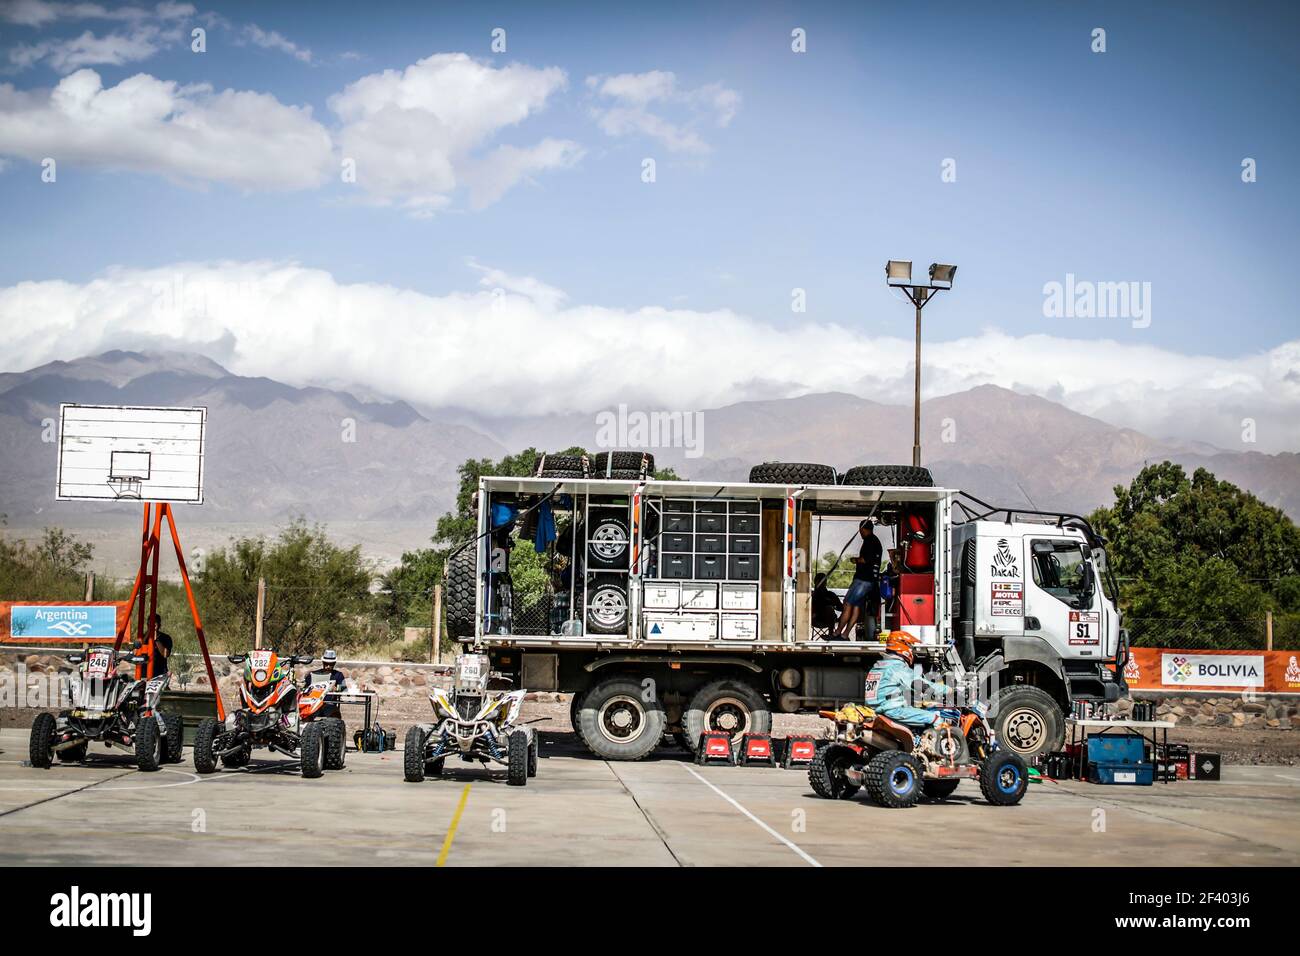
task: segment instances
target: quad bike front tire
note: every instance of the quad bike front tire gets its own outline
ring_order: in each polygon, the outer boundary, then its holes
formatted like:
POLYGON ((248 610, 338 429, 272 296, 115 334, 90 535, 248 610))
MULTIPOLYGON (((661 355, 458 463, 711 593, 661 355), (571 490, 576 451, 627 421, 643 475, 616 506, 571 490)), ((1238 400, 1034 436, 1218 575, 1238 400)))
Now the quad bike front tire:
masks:
POLYGON ((646 688, 633 677, 615 677, 599 683, 582 697, 579 713, 580 736, 590 751, 598 757, 608 760, 639 760, 653 752, 662 738, 666 720, 661 700, 654 694, 649 701, 644 699, 646 688))
POLYGON ((1023 759, 1015 752, 999 750, 985 760, 980 769, 979 781, 982 794, 989 803, 996 806, 1010 806, 1018 804, 1023 798, 1027 788, 1029 777, 1027 767, 1023 759))
POLYGON ((208 717, 201 720, 196 730, 193 746, 193 756, 195 769, 198 774, 207 774, 215 772, 217 768, 217 759, 215 753, 215 741, 219 726, 217 719, 208 717))
POLYGON ((325 768, 326 744, 324 729, 319 721, 305 725, 300 740, 300 756, 301 776, 306 779, 314 779, 322 776, 325 768))
POLYGON ((540 744, 539 737, 534 733, 530 739, 527 769, 527 775, 530 777, 536 777, 538 770, 540 744))
POLYGON ((911 754, 896 750, 888 750, 877 754, 867 763, 865 784, 868 794, 875 803, 881 807, 899 809, 914 806, 922 795, 923 772, 919 761, 911 754))
POLYGON ((340 718, 327 718, 325 722, 325 741, 326 745, 325 770, 339 770, 344 769, 346 760, 346 727, 344 721, 340 718))
POLYGON ((82 741, 81 743, 55 752, 55 755, 60 763, 76 763, 83 762, 86 758, 88 750, 88 742, 82 741))
POLYGON ((53 738, 55 734, 57 725, 55 715, 48 713, 41 713, 36 716, 31 729, 29 752, 29 761, 34 768, 48 769, 53 764, 53 738))
POLYGON ((954 779, 952 780, 924 780, 922 788, 925 797, 934 800, 944 800, 951 796, 956 790, 961 781, 954 779))
POLYGON ((809 783, 815 794, 825 799, 852 799, 860 788, 848 780, 844 772, 850 766, 861 761, 861 756, 850 747, 840 744, 831 744, 816 750, 808 769, 809 783))
POLYGON ((167 731, 165 739, 165 752, 164 763, 171 764, 181 763, 183 759, 184 743, 184 721, 182 715, 168 714, 163 716, 167 731))
POLYGON ((151 715, 141 719, 136 729, 135 738, 135 751, 138 769, 145 772, 158 771, 165 758, 165 746, 156 718, 151 715))
POLYGON ((742 680, 733 678, 708 683, 699 689, 692 697, 683 715, 685 737, 692 750, 697 747, 702 734, 706 731, 726 732, 730 735, 733 746, 738 745, 745 733, 770 733, 772 726, 771 710, 761 694, 756 688, 742 680))
POLYGON ((515 731, 510 734, 508 741, 507 785, 521 787, 527 784, 530 755, 531 749, 527 734, 523 731, 515 731))
POLYGON ((425 744, 424 734, 419 726, 413 726, 408 729, 404 742, 403 757, 404 778, 405 782, 419 783, 424 780, 427 766, 424 758, 425 744))

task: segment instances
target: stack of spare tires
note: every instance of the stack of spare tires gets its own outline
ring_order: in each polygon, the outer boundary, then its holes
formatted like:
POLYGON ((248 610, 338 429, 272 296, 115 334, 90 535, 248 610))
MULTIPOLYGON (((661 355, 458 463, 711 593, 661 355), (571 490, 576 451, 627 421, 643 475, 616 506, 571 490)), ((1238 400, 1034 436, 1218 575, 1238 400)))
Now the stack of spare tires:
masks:
POLYGON ((648 452, 632 451, 600 452, 593 456, 565 454, 544 454, 539 461, 536 477, 547 478, 579 478, 637 480, 643 477, 652 477, 655 470, 654 456, 648 452))
POLYGON ((752 467, 749 476, 749 483, 800 485, 827 485, 909 487, 934 487, 933 478, 927 468, 908 465, 860 465, 850 468, 841 475, 830 465, 811 463, 766 462, 752 467))

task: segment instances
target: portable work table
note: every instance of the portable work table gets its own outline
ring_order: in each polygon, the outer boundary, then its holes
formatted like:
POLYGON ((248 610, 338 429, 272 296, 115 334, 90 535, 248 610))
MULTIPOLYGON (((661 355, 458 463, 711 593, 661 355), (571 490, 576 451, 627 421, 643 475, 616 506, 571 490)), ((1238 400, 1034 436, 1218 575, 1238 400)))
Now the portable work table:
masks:
MULTIPOLYGON (((325 698, 327 702, 337 704, 360 705, 364 707, 364 718, 363 729, 369 730, 372 725, 372 712, 374 704, 378 696, 376 691, 361 691, 353 692, 345 691, 343 692, 327 692, 325 698)), ((348 744, 345 738, 344 747, 348 744)))
MULTIPOLYGON (((1081 745, 1076 763, 1077 779, 1087 779, 1087 744, 1089 737, 1103 735, 1110 731, 1122 731, 1136 734, 1152 746, 1151 760, 1155 764, 1158 751, 1167 753, 1168 741, 1168 730, 1176 725, 1171 721, 1107 720, 1076 718, 1070 718, 1066 720, 1067 734, 1067 744, 1073 745, 1077 742, 1081 745), (1076 732, 1082 731, 1081 738, 1076 732)), ((1165 783, 1169 782, 1167 778, 1162 778, 1165 783)))

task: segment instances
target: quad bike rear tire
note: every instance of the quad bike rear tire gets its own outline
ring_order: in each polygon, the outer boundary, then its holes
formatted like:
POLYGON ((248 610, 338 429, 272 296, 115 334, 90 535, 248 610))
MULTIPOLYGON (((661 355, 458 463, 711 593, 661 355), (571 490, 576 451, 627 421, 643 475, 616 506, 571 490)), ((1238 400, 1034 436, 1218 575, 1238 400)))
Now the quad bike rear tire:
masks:
POLYGON ((55 715, 48 713, 42 713, 37 715, 32 725, 29 749, 29 761, 34 768, 48 769, 53 764, 53 739, 57 725, 55 715))
POLYGON ((979 781, 982 794, 989 803, 996 806, 1010 806, 1018 804, 1023 798, 1027 788, 1029 777, 1027 767, 1023 759, 1015 752, 999 750, 986 759, 980 768, 979 781))
POLYGON ((167 731, 165 741, 165 757, 164 762, 168 764, 174 764, 183 762, 184 742, 184 721, 182 715, 168 714, 163 716, 167 731))
POLYGON ((403 759, 404 778, 406 782, 419 783, 424 780, 427 766, 424 758, 425 746, 425 740, 424 733, 419 726, 413 726, 408 729, 404 742, 403 759))
POLYGON ((305 725, 300 740, 300 762, 302 778, 313 779, 321 777, 325 768, 326 744, 324 729, 319 721, 305 725))
POLYGON ((861 755, 848 746, 833 743, 827 746, 817 749, 809 766, 808 774, 810 785, 816 795, 825 799, 852 799, 860 788, 848 780, 844 773, 845 768, 861 761, 861 755))
POLYGON ((944 800, 951 796, 956 790, 961 781, 953 779, 954 780, 925 780, 922 787, 924 796, 934 800, 944 800))
POLYGON ((740 679, 725 679, 704 685, 692 697, 683 715, 685 737, 692 750, 698 745, 702 733, 706 731, 729 732, 733 746, 738 745, 745 733, 771 733, 772 717, 769 706, 757 689, 740 679))
POLYGON ((848 469, 841 478, 840 484, 850 486, 924 487, 934 487, 933 476, 927 468, 909 465, 860 465, 848 469))
POLYGON ((866 764, 865 783, 868 794, 875 803, 881 807, 899 809, 914 806, 922 796, 923 771, 919 761, 911 754, 896 750, 887 750, 877 754, 866 764))
POLYGON ((529 759, 531 750, 527 734, 520 729, 511 733, 508 740, 507 785, 521 787, 527 785, 529 759))
POLYGON ((205 774, 215 772, 217 768, 217 762, 214 745, 219 725, 215 718, 202 718, 196 730, 193 746, 193 756, 196 773, 205 774))
POLYGON ((752 467, 749 473, 749 482, 763 484, 818 485, 835 485, 837 476, 835 469, 830 465, 811 463, 766 462, 752 467))
POLYGON ((453 639, 473 636, 475 628, 475 604, 477 548, 473 546, 466 546, 448 561, 445 592, 447 633, 453 639))
POLYGON ((325 718, 325 742, 326 746, 325 763, 325 770, 339 770, 344 769, 346 760, 346 727, 342 718, 325 718))
POLYGON ((666 723, 662 702, 656 694, 648 701, 644 700, 645 689, 638 679, 625 676, 607 679, 589 690, 583 697, 578 714, 582 740, 593 754, 605 760, 639 760, 653 752, 661 740, 666 723))
POLYGON ((136 729, 134 744, 138 769, 145 772, 158 771, 165 758, 164 742, 156 718, 151 715, 141 719, 136 729))
POLYGON ((252 751, 251 746, 245 745, 235 752, 223 756, 221 759, 223 766, 230 769, 238 769, 248 766, 251 761, 252 751))
POLYGON ((76 763, 83 762, 86 758, 88 750, 88 742, 84 741, 79 744, 56 752, 54 753, 60 763, 76 763))

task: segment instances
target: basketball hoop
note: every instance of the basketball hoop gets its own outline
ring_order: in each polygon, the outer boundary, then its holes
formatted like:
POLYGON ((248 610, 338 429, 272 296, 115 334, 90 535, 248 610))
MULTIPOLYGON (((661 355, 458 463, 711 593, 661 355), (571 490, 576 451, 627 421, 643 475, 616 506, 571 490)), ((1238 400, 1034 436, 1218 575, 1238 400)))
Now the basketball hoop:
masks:
POLYGON ((116 499, 140 500, 142 496, 142 478, 134 476, 112 476, 106 481, 112 490, 116 499))

